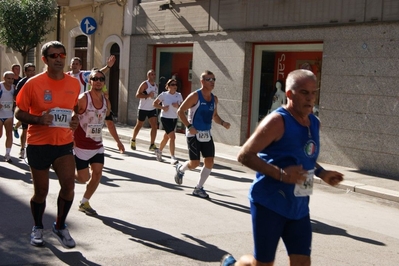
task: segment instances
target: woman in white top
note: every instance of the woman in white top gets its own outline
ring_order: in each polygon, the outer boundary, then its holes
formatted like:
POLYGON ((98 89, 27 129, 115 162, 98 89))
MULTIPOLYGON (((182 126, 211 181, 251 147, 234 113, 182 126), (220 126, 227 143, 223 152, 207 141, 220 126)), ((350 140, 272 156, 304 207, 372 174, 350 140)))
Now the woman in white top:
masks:
POLYGON ((177 90, 177 83, 176 79, 169 79, 166 85, 166 91, 163 92, 154 100, 153 105, 156 108, 161 109, 161 122, 165 132, 163 139, 160 144, 159 149, 155 150, 155 152, 158 161, 162 161, 162 150, 166 145, 169 140, 169 146, 171 157, 171 164, 179 163, 175 157, 175 130, 177 123, 178 116, 177 115, 177 110, 183 100, 182 96, 177 90))

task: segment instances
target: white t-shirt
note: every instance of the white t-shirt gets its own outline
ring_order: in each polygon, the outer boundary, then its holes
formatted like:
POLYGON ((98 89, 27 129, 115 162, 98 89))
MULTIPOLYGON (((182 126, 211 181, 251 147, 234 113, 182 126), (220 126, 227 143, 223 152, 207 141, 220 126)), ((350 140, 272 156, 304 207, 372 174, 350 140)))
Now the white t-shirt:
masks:
POLYGON ((174 92, 176 93, 172 94, 168 91, 163 91, 158 97, 158 98, 162 103, 163 106, 169 106, 168 112, 167 110, 166 112, 162 109, 160 116, 166 118, 176 119, 177 117, 177 108, 172 105, 173 103, 177 103, 179 106, 183 101, 182 95, 178 92, 174 92))

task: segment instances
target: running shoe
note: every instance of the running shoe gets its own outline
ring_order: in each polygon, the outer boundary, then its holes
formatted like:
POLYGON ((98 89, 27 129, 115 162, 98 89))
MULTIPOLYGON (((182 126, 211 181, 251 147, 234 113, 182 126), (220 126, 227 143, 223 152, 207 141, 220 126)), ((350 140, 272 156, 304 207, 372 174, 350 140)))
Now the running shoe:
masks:
POLYGON ((18 129, 14 127, 13 129, 14 133, 14 137, 18 139, 19 137, 18 129))
POLYGON ((149 151, 154 151, 158 149, 156 145, 155 144, 151 144, 149 147, 149 151))
POLYGON ((21 149, 19 153, 19 157, 20 159, 24 159, 25 157, 25 149, 21 149))
POLYGON ((220 266, 233 266, 236 261, 232 255, 231 254, 227 254, 223 256, 220 263, 220 266))
POLYGON ((84 202, 86 203, 81 203, 79 206, 79 211, 86 213, 86 215, 88 215, 92 216, 97 215, 97 212, 90 206, 89 202, 84 202))
POLYGON ((202 198, 209 198, 209 196, 205 191, 203 188, 204 187, 199 188, 195 187, 193 192, 191 193, 195 196, 202 198))
POLYGON ((10 154, 6 154, 4 157, 5 162, 12 163, 12 162, 10 154))
POLYGON ((175 157, 171 157, 170 162, 170 164, 175 165, 179 162, 178 161, 175 157))
POLYGON ((176 184, 181 185, 182 183, 182 181, 184 174, 185 173, 179 170, 182 165, 181 164, 177 164, 175 165, 176 173, 174 177, 176 184))
POLYGON ((64 229, 56 229, 55 224, 54 222, 52 230, 54 235, 59 241, 63 247, 68 248, 72 248, 76 246, 76 244, 72 237, 71 236, 66 226, 66 224, 64 229))
POLYGON ((132 151, 133 150, 136 150, 136 144, 135 140, 131 140, 131 144, 130 142, 131 146, 132 151))
POLYGON ((158 149, 157 149, 154 151, 156 156, 157 161, 162 162, 162 151, 158 149))
POLYGON ((43 228, 36 226, 35 225, 32 229, 31 236, 30 244, 34 246, 35 246, 39 247, 44 245, 43 234, 43 228))

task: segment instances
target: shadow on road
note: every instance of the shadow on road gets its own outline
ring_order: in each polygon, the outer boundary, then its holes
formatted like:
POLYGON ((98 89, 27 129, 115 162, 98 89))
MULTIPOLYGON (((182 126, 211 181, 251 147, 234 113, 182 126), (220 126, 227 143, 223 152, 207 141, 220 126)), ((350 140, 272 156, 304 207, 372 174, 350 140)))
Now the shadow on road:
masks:
POLYGON ((328 235, 336 235, 348 237, 358 241, 364 242, 370 244, 381 246, 385 246, 385 244, 381 242, 368 238, 356 236, 349 234, 346 230, 326 224, 316 220, 311 219, 312 229, 313 232, 328 235))
POLYGON ((101 220, 104 224, 129 236, 131 236, 130 240, 144 245, 151 248, 171 253, 192 259, 205 262, 218 262, 222 256, 228 252, 222 250, 215 246, 192 236, 185 234, 182 235, 188 240, 181 239, 153 228, 148 228, 133 224, 111 217, 98 215, 92 217, 101 220), (196 242, 198 244, 193 244, 187 240, 196 242))

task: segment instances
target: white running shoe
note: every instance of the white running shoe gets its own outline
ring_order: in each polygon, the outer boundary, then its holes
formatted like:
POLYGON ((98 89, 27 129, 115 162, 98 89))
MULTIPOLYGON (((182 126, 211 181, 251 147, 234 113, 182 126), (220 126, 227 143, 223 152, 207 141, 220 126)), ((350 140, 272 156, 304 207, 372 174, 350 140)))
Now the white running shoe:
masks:
POLYGON ((155 149, 154 152, 156 156, 157 161, 162 162, 162 151, 158 149, 155 149))
POLYGON ((43 236, 43 229, 35 226, 32 229, 31 235, 31 239, 30 243, 31 245, 39 247, 44 245, 43 236))
POLYGON ((70 235, 69 231, 65 225, 65 228, 59 230, 55 228, 55 224, 54 222, 52 230, 54 235, 59 241, 63 247, 68 248, 72 248, 76 246, 76 244, 72 237, 70 235))

